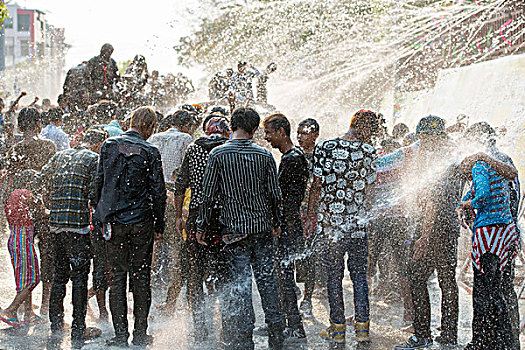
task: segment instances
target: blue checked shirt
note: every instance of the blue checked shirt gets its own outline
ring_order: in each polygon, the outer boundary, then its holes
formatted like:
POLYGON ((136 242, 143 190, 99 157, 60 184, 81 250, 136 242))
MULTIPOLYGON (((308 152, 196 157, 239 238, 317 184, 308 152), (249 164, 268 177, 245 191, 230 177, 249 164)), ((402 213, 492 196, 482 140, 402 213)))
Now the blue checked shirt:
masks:
POLYGON ((41 183, 45 188, 50 196, 51 208, 50 225, 62 228, 81 228, 90 225, 90 209, 89 204, 94 202, 95 192, 95 179, 97 170, 98 158, 98 154, 91 151, 81 146, 56 153, 44 167, 41 173, 41 183))

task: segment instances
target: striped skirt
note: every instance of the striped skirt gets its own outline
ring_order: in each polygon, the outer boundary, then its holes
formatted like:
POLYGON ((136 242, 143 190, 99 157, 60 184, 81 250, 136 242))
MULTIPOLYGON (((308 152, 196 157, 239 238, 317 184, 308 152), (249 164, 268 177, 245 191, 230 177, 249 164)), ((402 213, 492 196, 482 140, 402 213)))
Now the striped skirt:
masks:
POLYGON ((11 257, 11 261, 13 266, 17 292, 18 293, 26 289, 32 290, 37 286, 40 281, 39 265, 33 242, 34 226, 26 226, 10 225, 11 233, 8 242, 8 249, 11 257))
POLYGON ((502 273, 508 263, 512 263, 518 254, 518 233, 517 235, 515 224, 512 223, 507 225, 501 225, 487 226, 476 228, 473 233, 472 242, 472 258, 473 266, 478 270, 483 273, 480 262, 480 259, 483 254, 491 253, 499 257, 499 267, 502 273))

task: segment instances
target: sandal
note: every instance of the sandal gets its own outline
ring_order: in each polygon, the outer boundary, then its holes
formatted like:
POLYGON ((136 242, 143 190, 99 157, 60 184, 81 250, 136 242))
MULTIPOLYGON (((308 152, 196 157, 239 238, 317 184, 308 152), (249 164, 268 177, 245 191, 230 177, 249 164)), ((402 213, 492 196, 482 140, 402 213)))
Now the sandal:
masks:
POLYGON ((21 328, 22 326, 19 319, 17 318, 11 318, 7 317, 4 310, 0 309, 0 321, 1 321, 5 323, 14 328, 21 328))

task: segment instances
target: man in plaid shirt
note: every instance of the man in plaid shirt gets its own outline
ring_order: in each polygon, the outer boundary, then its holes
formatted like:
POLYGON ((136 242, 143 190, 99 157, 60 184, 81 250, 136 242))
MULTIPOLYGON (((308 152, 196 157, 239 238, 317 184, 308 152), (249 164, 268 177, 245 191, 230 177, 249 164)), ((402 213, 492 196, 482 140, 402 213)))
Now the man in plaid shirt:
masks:
POLYGON ((50 317, 52 333, 60 333, 63 328, 64 309, 63 305, 67 282, 71 278, 73 286, 73 320, 71 330, 72 348, 80 348, 84 344, 86 331, 85 320, 87 304, 87 288, 90 265, 90 203, 93 203, 95 196, 95 182, 98 160, 98 153, 102 144, 109 134, 101 128, 94 127, 86 132, 83 144, 67 150, 56 153, 41 171, 41 181, 47 191, 51 213, 50 222, 54 254, 54 263, 55 275, 50 296, 50 317))

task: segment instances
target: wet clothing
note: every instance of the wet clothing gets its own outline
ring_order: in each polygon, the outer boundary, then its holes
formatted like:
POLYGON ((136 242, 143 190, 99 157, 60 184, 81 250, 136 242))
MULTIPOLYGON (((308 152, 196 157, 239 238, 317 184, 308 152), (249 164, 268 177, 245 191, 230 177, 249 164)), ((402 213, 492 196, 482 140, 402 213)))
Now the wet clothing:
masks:
POLYGON ((112 238, 106 242, 109 271, 110 290, 109 295, 110 307, 116 339, 127 341, 129 336, 128 327, 127 285, 128 275, 132 285, 133 299, 134 328, 133 335, 135 339, 145 337, 148 326, 148 317, 151 304, 151 268, 153 248, 153 240, 154 226, 152 221, 148 220, 137 224, 125 224, 117 223, 111 225, 112 231, 112 238))
MULTIPOLYGON (((42 170, 42 182, 50 194, 51 203, 50 204, 51 215, 50 220, 50 225, 63 228, 73 229, 77 229, 89 227, 91 220, 91 214, 89 204, 94 205, 95 193, 95 179, 97 172, 98 154, 81 146, 56 153, 46 166, 42 170)), ((88 229, 85 233, 89 233, 88 229)))
POLYGON ((175 126, 166 131, 155 134, 150 137, 148 141, 149 142, 157 147, 161 155, 164 174, 164 179, 167 184, 173 184, 172 174, 181 164, 187 147, 193 140, 189 134, 179 131, 175 126))
POLYGON ((29 169, 40 171, 48 162, 56 152, 56 147, 53 142, 39 137, 28 140, 25 139, 15 144, 11 150, 6 161, 7 161, 7 169, 10 174, 14 174, 29 169))
POLYGON ((498 174, 484 162, 477 162, 472 169, 473 185, 471 190, 464 196, 463 201, 471 200, 473 208, 477 210, 476 217, 474 224, 474 228, 499 224, 508 224, 513 221, 510 206, 510 196, 507 183, 503 177, 498 174))
POLYGON ((120 79, 120 74, 115 60, 110 57, 108 62, 104 60, 99 56, 95 56, 89 60, 84 71, 84 75, 85 83, 89 90, 90 100, 93 104, 103 99, 111 99, 113 96, 113 84, 116 84, 120 79))
POLYGON ((274 255, 271 232, 258 234, 251 234, 245 239, 225 246, 225 253, 228 263, 230 279, 227 283, 223 302, 222 328, 223 340, 225 344, 225 349, 230 350, 245 349, 254 350, 254 343, 252 338, 255 320, 255 316, 252 301, 252 272, 255 279, 261 300, 269 335, 269 342, 282 332, 282 315, 277 290, 277 284, 274 261, 274 255))
POLYGON ((199 205, 203 204, 203 181, 207 163, 211 150, 226 143, 229 139, 216 135, 198 138, 194 143, 190 144, 186 150, 183 161, 177 174, 177 178, 175 183, 174 192, 176 196, 182 195, 186 192, 187 188, 191 188, 191 197, 189 207, 190 212, 186 224, 188 231, 196 233, 196 220, 198 216, 199 205))
POLYGON ((348 254, 348 267, 353 284, 354 292, 355 321, 360 322, 365 322, 369 320, 369 305, 367 275, 368 241, 368 225, 366 205, 367 200, 366 193, 367 187, 374 184, 376 180, 376 151, 371 145, 358 141, 347 141, 339 138, 319 142, 314 151, 313 168, 314 176, 321 178, 322 184, 317 232, 322 234, 321 240, 322 258, 327 276, 327 285, 330 308, 330 318, 332 322, 340 324, 345 322, 342 282, 344 275, 344 256, 348 254))
POLYGON ((203 286, 206 274, 210 267, 217 267, 220 258, 212 253, 213 247, 222 247, 221 240, 222 228, 216 219, 211 226, 206 228, 206 239, 212 244, 209 248, 196 242, 196 222, 198 215, 198 208, 202 201, 202 193, 204 174, 209 155, 212 149, 225 143, 228 139, 218 135, 213 135, 205 137, 201 137, 187 147, 174 187, 174 196, 181 196, 185 194, 188 188, 191 188, 191 197, 189 205, 189 214, 186 223, 186 232, 188 239, 186 243, 186 260, 188 273, 187 278, 187 296, 194 323, 195 330, 206 328, 206 323, 204 309, 204 295, 203 286), (210 242, 209 238, 220 237, 218 242, 210 242))
MULTIPOLYGON (((416 336, 423 338, 431 338, 431 333, 430 325, 431 317, 431 307, 427 281, 436 270, 441 291, 441 335, 457 340, 457 333, 459 309, 459 296, 458 287, 456 279, 457 255, 457 239, 454 228, 447 232, 448 228, 443 227, 443 237, 448 237, 437 240, 439 247, 431 245, 426 256, 417 260, 410 259, 408 269, 408 278, 411 290, 414 314, 414 320, 413 324, 416 336)), ((410 248, 409 256, 413 257, 413 243, 410 248)))
POLYGON ((14 272, 17 293, 28 288, 31 292, 40 282, 40 271, 38 258, 34 246, 34 216, 31 211, 37 203, 36 198, 28 189, 15 189, 9 196, 4 206, 7 221, 10 229, 10 235, 8 241, 8 247, 14 272))
POLYGON ((41 136, 45 139, 51 140, 55 144, 57 152, 70 148, 70 144, 69 141, 68 136, 61 128, 51 124, 50 124, 43 128, 41 132, 41 136))
POLYGON ((346 238, 335 242, 330 240, 324 246, 323 253, 321 257, 327 277, 327 283, 328 299, 330 307, 330 320, 335 323, 342 324, 346 322, 342 282, 344 277, 345 263, 345 253, 348 257, 347 264, 353 286, 355 316, 354 317, 355 321, 360 322, 365 322, 369 320, 370 312, 367 273, 368 239, 366 236, 363 238, 346 238))
POLYGON ((224 242, 228 244, 241 240, 252 234, 264 232, 270 232, 272 228, 280 226, 280 215, 281 193, 278 185, 276 165, 272 155, 269 151, 257 145, 251 140, 237 139, 216 148, 211 151, 203 183, 203 200, 200 210, 198 222, 198 231, 202 230, 211 223, 214 204, 218 201, 222 207, 219 222, 225 226, 226 233, 223 237, 224 242))
POLYGON ((85 99, 85 95, 89 93, 86 83, 86 79, 85 74, 86 64, 81 64, 77 66, 72 68, 67 72, 63 87, 63 95, 67 102, 69 107, 73 110, 83 110, 87 109, 89 102, 85 99))
POLYGON ((358 141, 347 141, 339 138, 319 142, 314 151, 313 168, 314 176, 322 178, 322 189, 319 207, 318 231, 332 239, 339 239, 350 235, 351 238, 365 238, 367 227, 367 216, 365 192, 366 187, 375 183, 376 179, 376 151, 371 145, 358 141))
POLYGON ((124 133, 121 127, 118 122, 119 121, 113 120, 110 123, 104 126, 104 130, 108 132, 110 137, 120 136, 120 135, 124 133))
POLYGON ((513 265, 518 253, 518 237, 514 223, 504 225, 495 225, 479 227, 474 230, 472 241, 472 262, 474 267, 483 273, 482 267, 479 259, 485 254, 491 254, 497 256, 499 260, 499 269, 503 272, 508 264, 513 265))
POLYGON ((9 225, 10 231, 11 233, 8 240, 8 248, 14 273, 17 294, 26 289, 31 291, 37 286, 40 281, 40 273, 38 257, 35 251, 33 238, 34 236, 34 226, 27 226, 9 225))
POLYGON ((63 330, 64 307, 64 300, 66 293, 66 285, 70 279, 72 284, 73 321, 71 327, 71 335, 72 339, 81 339, 86 328, 85 321, 87 307, 88 281, 90 266, 90 248, 89 235, 66 231, 58 233, 54 231, 51 236, 53 247, 54 258, 53 262, 55 274, 53 284, 50 292, 49 309, 49 316, 51 323, 51 328, 52 332, 59 332, 63 330))
POLYGON ((101 148, 96 183, 96 201, 97 205, 95 215, 98 220, 103 223, 137 224, 152 220, 154 224, 154 230, 161 235, 164 231, 164 213, 166 201, 166 193, 160 153, 156 147, 145 141, 138 132, 131 130, 118 137, 111 138, 105 141, 101 148))
POLYGON ((474 268, 473 298, 472 343, 480 349, 490 349, 513 350, 517 348, 512 330, 511 321, 507 304, 502 291, 502 275, 499 265, 499 257, 493 254, 489 253, 481 256, 480 261, 481 268, 484 272, 482 274, 478 268, 474 268))
POLYGON ((277 244, 276 265, 280 298, 283 311, 286 318, 287 326, 293 329, 298 329, 303 330, 302 321, 298 310, 297 297, 295 291, 296 286, 295 281, 295 261, 303 245, 303 234, 302 219, 300 211, 300 207, 304 197, 309 176, 308 169, 308 163, 302 150, 293 146, 289 151, 283 154, 279 167, 278 176, 279 186, 283 197, 281 225, 282 231, 281 236, 276 240, 277 244))

